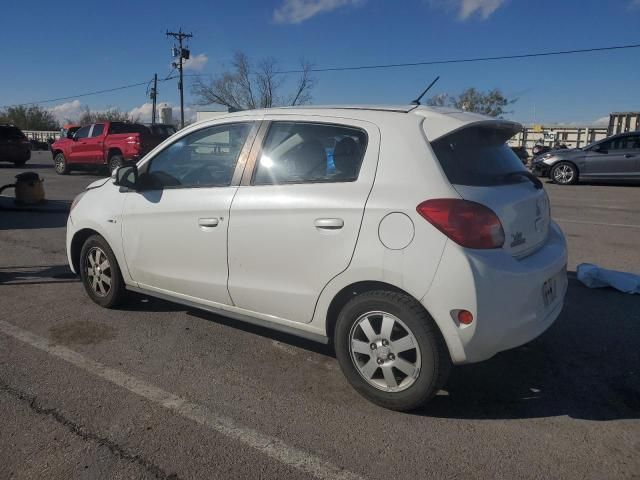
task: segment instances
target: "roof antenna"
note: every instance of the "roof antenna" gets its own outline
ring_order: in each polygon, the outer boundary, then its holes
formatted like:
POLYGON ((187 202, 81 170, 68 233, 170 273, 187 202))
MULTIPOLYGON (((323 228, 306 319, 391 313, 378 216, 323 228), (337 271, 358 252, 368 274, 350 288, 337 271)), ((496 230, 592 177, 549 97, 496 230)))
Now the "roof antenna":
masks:
POLYGON ((429 85, 421 94, 419 94, 421 95, 411 102, 412 105, 417 105, 417 106, 421 105, 420 101, 424 96, 435 84, 438 80, 439 80, 440 76, 437 76, 429 85))

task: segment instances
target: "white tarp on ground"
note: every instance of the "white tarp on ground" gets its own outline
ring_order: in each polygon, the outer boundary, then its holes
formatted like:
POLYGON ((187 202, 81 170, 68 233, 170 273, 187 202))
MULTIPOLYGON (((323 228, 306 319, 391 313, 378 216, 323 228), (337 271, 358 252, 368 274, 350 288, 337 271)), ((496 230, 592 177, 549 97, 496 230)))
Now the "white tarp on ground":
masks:
POLYGON ((602 268, 596 265, 584 263, 577 266, 577 279, 589 288, 611 287, 625 293, 635 293, 640 294, 640 276, 632 273, 610 270, 602 268))

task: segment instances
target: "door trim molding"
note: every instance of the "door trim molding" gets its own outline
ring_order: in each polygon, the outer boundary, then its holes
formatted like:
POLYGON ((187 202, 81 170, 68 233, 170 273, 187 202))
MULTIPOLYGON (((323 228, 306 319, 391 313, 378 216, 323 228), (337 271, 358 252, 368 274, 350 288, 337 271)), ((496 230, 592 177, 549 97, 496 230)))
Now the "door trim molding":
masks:
MULTIPOLYGON (((206 311, 214 314, 273 330, 310 340, 318 343, 329 344, 329 337, 319 334, 282 324, 265 320, 235 311, 224 308, 219 308, 155 291, 131 285, 126 285, 127 290, 161 299, 167 301, 183 305, 188 307, 206 311)), ((235 307, 226 307, 230 309, 235 307)))

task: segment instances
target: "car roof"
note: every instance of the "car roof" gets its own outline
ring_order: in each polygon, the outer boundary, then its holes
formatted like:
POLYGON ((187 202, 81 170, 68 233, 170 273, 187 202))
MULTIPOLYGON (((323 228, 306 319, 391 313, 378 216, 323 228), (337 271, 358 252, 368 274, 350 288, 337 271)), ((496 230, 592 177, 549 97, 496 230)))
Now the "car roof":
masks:
POLYGON ((416 115, 424 118, 424 127, 430 142, 469 125, 484 125, 510 129, 515 133, 523 128, 519 123, 446 107, 431 107, 413 104, 397 105, 374 105, 308 105, 283 107, 235 112, 202 121, 196 123, 204 123, 213 120, 217 121, 250 115, 294 114, 299 115, 319 115, 354 118, 372 122, 390 120, 392 116, 416 115))

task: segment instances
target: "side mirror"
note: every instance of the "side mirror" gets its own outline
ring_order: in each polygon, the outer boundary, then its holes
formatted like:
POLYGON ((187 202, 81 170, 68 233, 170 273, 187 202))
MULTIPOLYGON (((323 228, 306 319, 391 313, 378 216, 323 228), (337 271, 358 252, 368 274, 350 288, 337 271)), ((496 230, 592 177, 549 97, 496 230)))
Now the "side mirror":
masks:
POLYGON ((75 134, 74 132, 69 138, 70 138, 74 141, 78 141, 78 139, 76 135, 75 134))
POLYGON ((602 145, 595 145, 592 149, 593 152, 602 153, 606 153, 606 151, 603 147, 602 145))
POLYGON ((138 183, 138 170, 136 165, 126 165, 117 168, 113 173, 114 183, 119 186, 134 190, 136 190, 138 183))

